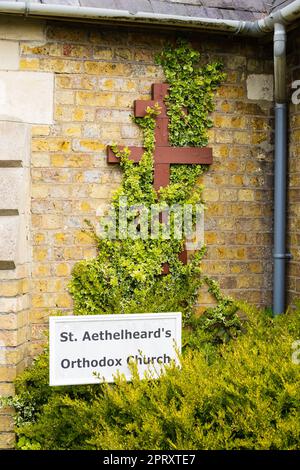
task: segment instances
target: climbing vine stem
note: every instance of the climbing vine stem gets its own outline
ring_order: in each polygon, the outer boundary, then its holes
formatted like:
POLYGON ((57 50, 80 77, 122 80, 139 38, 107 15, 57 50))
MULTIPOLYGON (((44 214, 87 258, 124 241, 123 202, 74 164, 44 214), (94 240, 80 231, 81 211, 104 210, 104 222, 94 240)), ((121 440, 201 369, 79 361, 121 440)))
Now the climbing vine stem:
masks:
MULTIPOLYGON (((145 217, 149 217, 151 206, 157 203, 170 207, 175 204, 195 204, 201 201, 202 186, 195 183, 205 169, 200 165, 176 165, 171 168, 170 184, 157 192, 153 187, 153 156, 155 145, 155 120, 160 111, 159 105, 147 108, 144 118, 134 118, 134 122, 142 129, 145 149, 139 163, 134 163, 130 158, 130 151, 127 147, 120 149, 115 143, 112 148, 115 154, 119 159, 123 173, 122 183, 113 198, 112 211, 116 225, 114 229, 120 234, 119 216, 125 200, 128 206, 136 208, 126 212, 128 226, 134 236, 108 237, 99 236, 89 223, 88 229, 97 242, 98 254, 95 259, 82 261, 76 264, 73 270, 70 291, 73 297, 75 314, 93 314, 168 311, 182 311, 186 322, 191 317, 196 301, 199 288, 205 280, 201 277, 200 262, 205 252, 205 247, 195 252, 186 266, 177 258, 183 247, 183 240, 174 237, 174 215, 170 236, 167 240, 161 231, 159 236, 154 239, 148 233, 136 233, 136 219, 141 216, 141 206, 147 209, 145 217), (161 276, 163 263, 168 263, 169 271, 167 275, 161 276)), ((187 43, 180 40, 176 47, 167 46, 157 58, 157 62, 163 67, 166 79, 170 86, 167 104, 170 126, 171 143, 175 146, 203 146, 207 144, 207 131, 211 124, 209 114, 213 107, 213 98, 215 90, 224 77, 220 63, 216 62, 203 67, 199 65, 200 55, 187 43)), ((108 216, 104 231, 106 235, 111 229, 112 217, 108 216)))

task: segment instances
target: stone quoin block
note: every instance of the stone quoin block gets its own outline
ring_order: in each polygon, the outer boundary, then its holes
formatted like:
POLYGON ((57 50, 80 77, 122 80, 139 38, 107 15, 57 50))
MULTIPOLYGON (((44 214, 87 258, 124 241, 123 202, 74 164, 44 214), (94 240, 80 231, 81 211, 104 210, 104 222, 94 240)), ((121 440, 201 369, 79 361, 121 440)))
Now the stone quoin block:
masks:
POLYGON ((53 122, 53 94, 54 78, 52 73, 27 72, 19 71, 10 71, 6 72, 0 71, 0 120, 19 121, 35 124, 49 124, 53 122))
POLYGON ((24 202, 23 194, 24 180, 24 168, 0 168, 0 209, 19 209, 20 212, 20 207, 24 202))
POLYGON ((17 216, 15 217, 0 217, 0 238, 1 242, 0 247, 0 260, 10 260, 14 261, 16 257, 17 245, 17 238, 19 230, 19 217, 17 216))
POLYGON ((36 21, 25 19, 24 17, 20 18, 15 18, 2 16, 0 19, 0 39, 15 40, 31 40, 36 41, 44 39, 44 29, 45 23, 41 21, 36 21))
POLYGON ((0 449, 10 449, 14 446, 15 440, 15 434, 11 432, 9 433, 1 433, 0 436, 0 449))
POLYGON ((28 223, 26 215, 22 214, 17 216, 1 216, 0 219, 0 260, 13 261, 17 264, 21 264, 29 260, 29 252, 27 240, 28 227, 28 223))
MULTIPOLYGON (((21 161, 23 166, 28 166, 29 155, 30 151, 30 134, 28 125, 20 122, 6 121, 0 121, 0 133, 1 137, 0 142, 0 160, 6 160, 21 161)), ((1 114, 1 108, 0 111, 1 114)))
MULTIPOLYGON (((19 67, 19 46, 18 42, 8 41, 4 40, 0 40, 0 69, 3 70, 17 70, 19 67)), ((0 30, 1 32, 1 27, 0 30)))

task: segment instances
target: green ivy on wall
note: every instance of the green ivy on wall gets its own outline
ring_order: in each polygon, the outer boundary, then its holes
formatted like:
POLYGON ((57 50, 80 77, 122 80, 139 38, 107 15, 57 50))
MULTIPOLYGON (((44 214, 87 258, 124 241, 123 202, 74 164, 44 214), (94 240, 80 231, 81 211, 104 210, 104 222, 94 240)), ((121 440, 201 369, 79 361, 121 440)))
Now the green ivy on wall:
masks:
MULTIPOLYGON (((117 222, 116 230, 120 229, 118 221, 123 199, 127 201, 128 206, 137 205, 136 212, 127 213, 127 221, 132 230, 133 237, 111 239, 100 237, 90 224, 88 229, 96 241, 98 248, 97 258, 77 263, 73 269, 70 292, 74 298, 74 314, 94 314, 172 311, 182 311, 185 319, 190 317, 194 307, 199 288, 206 279, 201 277, 200 263, 205 251, 204 247, 193 255, 186 266, 177 258, 183 247, 183 240, 177 240, 171 228, 171 239, 164 239, 162 234, 156 239, 136 233, 135 220, 140 215, 138 206, 142 205, 150 210, 151 205, 195 204, 201 200, 202 186, 196 184, 198 177, 205 171, 202 165, 176 165, 171 168, 170 185, 157 191, 153 188, 153 154, 155 146, 154 130, 156 117, 160 111, 158 105, 147 109, 146 117, 133 119, 142 128, 145 151, 139 163, 132 163, 129 149, 120 150, 116 144, 113 149, 120 162, 123 173, 123 179, 120 187, 114 196, 112 204, 117 222), (169 264, 169 274, 161 276, 163 263, 169 264)), ((209 114, 213 109, 214 92, 225 76, 218 61, 200 68, 199 61, 201 56, 187 42, 180 40, 175 47, 168 46, 157 58, 157 62, 162 66, 170 87, 167 102, 168 114, 170 118, 169 131, 171 144, 175 146, 205 146, 208 140, 207 131, 211 124, 209 114)), ((107 224, 105 228, 106 234, 112 228, 107 224)))
MULTIPOLYGON (((167 100, 168 115, 170 120, 169 127, 170 144, 174 146, 196 146, 200 147, 208 145, 208 137, 207 130, 213 125, 209 115, 214 109, 214 94, 221 82, 226 78, 226 74, 222 71, 222 63, 218 61, 203 66, 199 65, 201 57, 199 52, 192 48, 187 41, 181 39, 176 42, 176 47, 169 45, 156 58, 156 62, 162 66, 169 88, 167 100)), ((187 192, 190 193, 196 182, 197 177, 202 173, 201 165, 195 166, 177 165, 172 167, 171 178, 171 183, 178 183, 187 182, 187 192)))

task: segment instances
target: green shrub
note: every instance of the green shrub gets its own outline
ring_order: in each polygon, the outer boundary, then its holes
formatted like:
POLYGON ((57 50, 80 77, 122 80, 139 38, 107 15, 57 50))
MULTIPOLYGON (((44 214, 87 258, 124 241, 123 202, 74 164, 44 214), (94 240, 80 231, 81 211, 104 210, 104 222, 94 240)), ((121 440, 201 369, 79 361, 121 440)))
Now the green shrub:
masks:
POLYGON ((156 380, 140 380, 134 372, 132 382, 128 383, 119 378, 116 384, 70 387, 48 387, 48 363, 45 356, 41 358, 22 376, 17 379, 16 387, 18 448, 27 449, 193 449, 300 449, 300 366, 293 363, 291 357, 293 341, 299 338, 300 326, 300 309, 273 320, 267 313, 255 310, 245 305, 239 305, 240 310, 246 313, 248 320, 245 324, 243 333, 230 341, 219 345, 209 344, 215 352, 207 357, 207 347, 196 350, 187 347, 182 360, 182 368, 169 368, 161 378, 156 380))

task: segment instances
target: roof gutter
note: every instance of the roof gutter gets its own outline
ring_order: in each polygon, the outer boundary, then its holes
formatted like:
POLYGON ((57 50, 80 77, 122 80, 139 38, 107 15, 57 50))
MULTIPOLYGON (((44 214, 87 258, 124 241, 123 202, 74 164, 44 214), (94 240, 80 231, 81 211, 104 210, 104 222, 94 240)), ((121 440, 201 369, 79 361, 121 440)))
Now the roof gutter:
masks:
POLYGON ((184 16, 145 12, 107 9, 66 5, 42 4, 28 0, 21 2, 1 1, 0 6, 0 13, 7 14, 22 15, 33 18, 72 19, 91 21, 98 21, 105 22, 112 21, 124 23, 130 23, 166 26, 173 26, 238 34, 257 37, 269 32, 273 31, 275 23, 289 24, 300 17, 300 0, 295 1, 289 5, 276 12, 269 15, 262 19, 254 21, 245 21, 189 17, 184 16))

